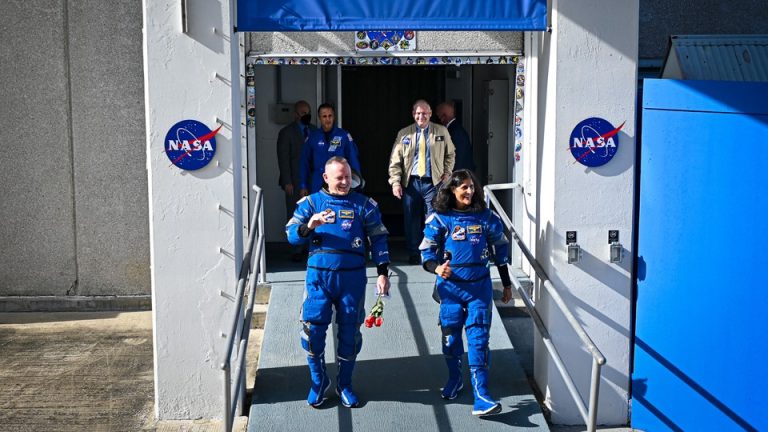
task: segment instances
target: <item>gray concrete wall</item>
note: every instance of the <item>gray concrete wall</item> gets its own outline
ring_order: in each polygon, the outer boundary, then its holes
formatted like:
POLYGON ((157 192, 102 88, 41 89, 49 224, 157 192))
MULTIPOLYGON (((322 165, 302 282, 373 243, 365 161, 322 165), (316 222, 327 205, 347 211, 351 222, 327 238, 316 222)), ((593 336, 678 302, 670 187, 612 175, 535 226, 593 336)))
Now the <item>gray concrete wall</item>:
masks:
POLYGON ((147 185, 142 64, 142 2, 137 0, 104 3, 96 0, 52 1, 37 0, 26 2, 0 2, 0 16, 14 18, 2 20, 3 42, 0 46, 0 109, 0 126, 4 132, 0 140, 3 156, 0 161, 0 294, 5 296, 126 295, 145 295, 150 293, 147 185))
POLYGON ((768 34, 768 6, 765 0, 682 0, 678 1, 662 0, 640 0, 639 51, 640 59, 663 59, 666 55, 669 36, 681 34, 768 34))

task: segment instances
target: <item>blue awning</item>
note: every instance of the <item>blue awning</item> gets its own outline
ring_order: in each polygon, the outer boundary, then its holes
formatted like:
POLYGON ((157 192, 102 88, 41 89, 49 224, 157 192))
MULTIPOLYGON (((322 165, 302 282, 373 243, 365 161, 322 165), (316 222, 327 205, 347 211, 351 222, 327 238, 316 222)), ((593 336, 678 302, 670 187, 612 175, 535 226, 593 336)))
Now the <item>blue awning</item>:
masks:
POLYGON ((237 31, 342 31, 375 30, 505 31, 546 30, 547 0, 345 0, 237 0, 237 31))

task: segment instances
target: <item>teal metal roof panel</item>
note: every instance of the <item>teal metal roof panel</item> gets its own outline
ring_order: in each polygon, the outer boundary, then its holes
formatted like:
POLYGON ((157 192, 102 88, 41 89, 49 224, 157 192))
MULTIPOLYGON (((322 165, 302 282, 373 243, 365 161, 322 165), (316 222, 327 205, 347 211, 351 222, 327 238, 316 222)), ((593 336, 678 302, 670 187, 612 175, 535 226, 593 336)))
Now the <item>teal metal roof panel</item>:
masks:
POLYGON ((670 37, 670 46, 667 58, 662 73, 662 78, 694 80, 714 80, 735 81, 768 82, 768 35, 678 35, 670 37))

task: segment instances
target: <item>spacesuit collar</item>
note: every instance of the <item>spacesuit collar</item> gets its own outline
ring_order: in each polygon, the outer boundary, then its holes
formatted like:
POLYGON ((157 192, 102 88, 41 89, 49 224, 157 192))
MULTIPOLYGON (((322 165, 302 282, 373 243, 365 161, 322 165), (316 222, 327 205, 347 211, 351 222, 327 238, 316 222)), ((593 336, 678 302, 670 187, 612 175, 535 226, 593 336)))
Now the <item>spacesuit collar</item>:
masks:
POLYGON ((350 195, 351 191, 346 194, 334 194, 329 191, 327 187, 328 186, 325 186, 320 190, 327 195, 332 196, 330 197, 341 198, 346 197, 350 195))
POLYGON ((451 211, 461 214, 465 214, 477 212, 478 211, 474 210, 471 206, 465 209, 461 210, 454 207, 455 208, 451 208, 451 211))

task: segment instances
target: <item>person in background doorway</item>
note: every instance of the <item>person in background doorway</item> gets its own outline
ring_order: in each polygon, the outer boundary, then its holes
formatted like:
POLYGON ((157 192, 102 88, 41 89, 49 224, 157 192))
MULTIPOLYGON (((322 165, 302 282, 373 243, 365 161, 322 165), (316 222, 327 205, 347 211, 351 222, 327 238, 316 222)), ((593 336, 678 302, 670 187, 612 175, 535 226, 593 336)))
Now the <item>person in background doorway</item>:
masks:
POLYGON ((473 159, 473 151, 469 135, 455 116, 455 104, 451 101, 447 101, 440 104, 436 107, 436 114, 441 123, 448 129, 453 143, 455 147, 456 156, 455 161, 454 170, 467 169, 474 172, 475 166, 473 159))
POLYGON ((435 212, 426 220, 423 240, 420 246, 424 270, 436 274, 436 284, 440 299, 439 325, 442 331, 442 349, 448 369, 448 379, 441 393, 442 399, 453 400, 463 388, 462 373, 462 358, 464 351, 462 332, 466 330, 469 364, 474 400, 472 414, 480 416, 501 413, 501 404, 492 398, 488 391, 488 370, 490 361, 489 336, 492 314, 493 289, 488 264, 493 261, 497 266, 503 287, 502 302, 507 303, 512 298, 511 281, 507 265, 509 261, 509 247, 500 218, 496 213, 487 208, 481 187, 474 174, 467 170, 458 170, 453 173, 437 194, 434 203, 435 212))
POLYGON ((410 264, 420 264, 419 247, 422 236, 422 225, 426 215, 432 213, 432 202, 439 184, 450 176, 454 166, 455 150, 450 134, 444 126, 429 121, 432 114, 430 105, 424 100, 417 100, 412 107, 412 114, 416 123, 402 129, 397 133, 391 154, 388 173, 393 196, 403 200, 406 244, 410 264))
POLYGON ((293 216, 286 226, 286 233, 292 245, 309 244, 309 255, 304 298, 301 315, 301 343, 306 352, 312 382, 306 402, 313 407, 319 407, 326 400, 325 394, 331 383, 326 371, 324 354, 327 330, 335 308, 337 328, 336 356, 338 367, 336 391, 345 407, 356 407, 359 403, 351 384, 355 360, 362 347, 361 325, 365 316, 364 303, 366 278, 366 244, 370 245, 371 255, 377 266, 376 294, 385 296, 389 294, 390 283, 388 277, 389 253, 387 243, 388 232, 381 220, 381 215, 376 201, 351 190, 351 168, 344 158, 336 156, 327 161, 323 174, 327 187, 300 200, 293 216))
MULTIPOLYGON (((311 123, 311 108, 308 102, 301 100, 294 104, 294 121, 281 129, 278 134, 277 145, 277 150, 279 173, 279 183, 285 194, 286 220, 290 219, 293 214, 296 204, 300 197, 300 188, 299 161, 305 142, 312 131, 316 129, 311 123)), ((295 262, 303 261, 302 247, 293 247, 291 259, 295 262)))
POLYGON ((357 174, 361 174, 357 147, 349 133, 345 130, 335 126, 335 109, 331 104, 325 103, 318 108, 319 123, 321 127, 310 134, 302 152, 300 160, 300 195, 304 196, 319 191, 323 185, 323 174, 326 161, 335 156, 345 157, 350 166, 357 174))

